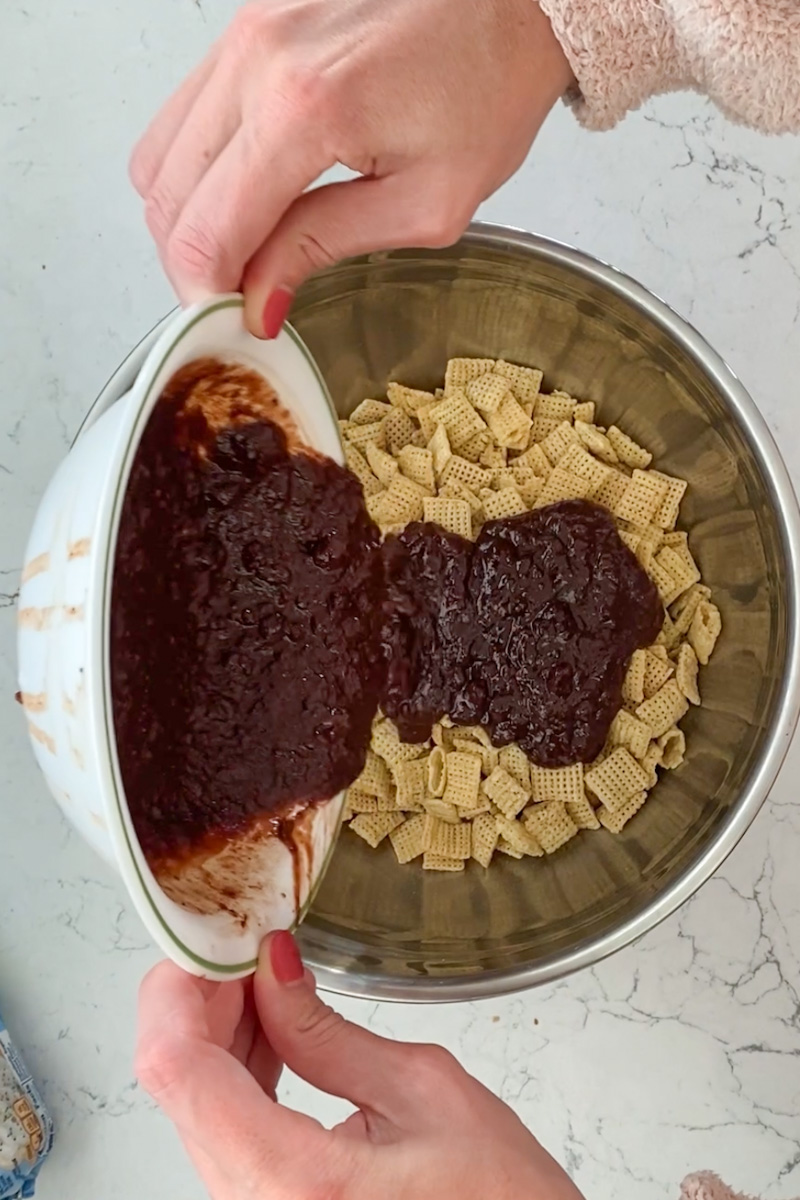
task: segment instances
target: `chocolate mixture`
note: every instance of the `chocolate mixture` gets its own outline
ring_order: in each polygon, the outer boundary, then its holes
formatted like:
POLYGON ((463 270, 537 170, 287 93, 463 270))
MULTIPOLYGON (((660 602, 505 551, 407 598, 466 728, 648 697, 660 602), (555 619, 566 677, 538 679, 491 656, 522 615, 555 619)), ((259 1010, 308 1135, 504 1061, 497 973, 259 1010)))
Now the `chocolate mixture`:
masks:
MULTIPOLYGON (((485 524, 475 544, 430 524, 415 523, 384 542, 366 513, 359 481, 330 460, 289 445, 272 395, 258 405, 229 403, 224 420, 197 402, 198 365, 177 375, 153 412, 137 452, 123 508, 115 567, 111 636, 112 681, 118 753, 132 819, 149 862, 182 854, 209 836, 244 830, 258 813, 285 814, 335 794, 360 772, 376 707, 395 720, 405 740, 422 741, 443 713, 459 724, 483 724, 498 747, 515 741, 541 766, 593 760, 621 703, 622 679, 632 650, 653 643, 664 614, 656 588, 619 538, 609 513, 586 501, 571 501, 485 524)), ((266 393, 262 379, 240 369, 205 362, 202 387, 211 392, 214 372, 266 393)))

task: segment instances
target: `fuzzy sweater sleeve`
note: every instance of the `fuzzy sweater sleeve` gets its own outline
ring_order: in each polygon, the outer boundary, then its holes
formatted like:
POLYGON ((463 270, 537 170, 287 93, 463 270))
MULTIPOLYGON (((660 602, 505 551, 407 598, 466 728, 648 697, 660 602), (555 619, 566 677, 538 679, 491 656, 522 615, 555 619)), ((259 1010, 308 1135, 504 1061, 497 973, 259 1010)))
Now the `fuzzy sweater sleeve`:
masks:
POLYGON ((653 94, 689 88, 707 94, 728 117, 767 132, 800 132, 800 0, 539 0, 574 71, 578 86, 568 98, 582 124, 591 129, 608 129, 653 94))

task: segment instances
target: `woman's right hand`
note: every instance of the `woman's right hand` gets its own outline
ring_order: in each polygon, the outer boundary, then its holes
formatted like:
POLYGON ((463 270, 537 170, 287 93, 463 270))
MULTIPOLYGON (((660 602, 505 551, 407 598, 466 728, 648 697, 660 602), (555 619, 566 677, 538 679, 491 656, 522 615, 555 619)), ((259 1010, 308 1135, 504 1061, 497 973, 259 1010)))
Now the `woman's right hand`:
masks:
POLYGON ((173 1122, 214 1200, 487 1200, 582 1200, 570 1180, 507 1107, 438 1047, 394 1043, 347 1022, 322 1002, 289 934, 277 934, 266 941, 252 988, 242 983, 213 984, 194 978, 163 962, 145 979, 141 994, 137 1072, 142 1083, 173 1122), (282 1061, 310 1084, 356 1105, 356 1111, 333 1130, 276 1103, 275 1091, 282 1061))
POLYGON ((459 237, 480 203, 518 169, 551 106, 571 81, 571 71, 548 22, 535 0, 256 0, 243 6, 227 33, 159 113, 134 152, 130 169, 163 263, 182 300, 245 287, 247 325, 257 336, 275 336, 295 288, 312 272, 348 256, 396 247, 448 245, 459 237), (319 176, 338 161, 359 174, 359 179, 306 191, 319 176))

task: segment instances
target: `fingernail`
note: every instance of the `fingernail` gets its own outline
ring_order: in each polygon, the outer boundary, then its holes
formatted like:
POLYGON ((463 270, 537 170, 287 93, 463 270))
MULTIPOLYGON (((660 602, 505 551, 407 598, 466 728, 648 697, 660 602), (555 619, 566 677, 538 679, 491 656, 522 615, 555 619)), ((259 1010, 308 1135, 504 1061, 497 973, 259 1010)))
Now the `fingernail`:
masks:
POLYGON ((278 336, 286 319, 293 300, 293 293, 283 288, 279 288, 270 293, 265 304, 262 317, 262 324, 264 335, 267 339, 273 339, 278 336))
POLYGON ((295 941, 291 933, 287 931, 281 931, 273 935, 270 944, 270 960, 273 974, 277 982, 283 984, 289 984, 299 982, 304 976, 304 969, 301 957, 295 941))

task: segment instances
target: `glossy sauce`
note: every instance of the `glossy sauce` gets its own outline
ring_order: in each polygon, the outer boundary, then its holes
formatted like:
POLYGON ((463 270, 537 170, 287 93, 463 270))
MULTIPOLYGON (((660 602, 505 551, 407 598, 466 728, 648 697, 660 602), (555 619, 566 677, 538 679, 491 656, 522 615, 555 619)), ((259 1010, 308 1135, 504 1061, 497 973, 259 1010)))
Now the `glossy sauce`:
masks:
POLYGON ((458 724, 483 724, 498 747, 516 740, 539 765, 551 766, 594 759, 621 704, 622 679, 632 650, 653 643, 664 614, 656 588, 619 538, 609 513, 586 501, 567 501, 516 517, 486 523, 475 543, 420 522, 383 542, 365 510, 360 484, 347 470, 301 447, 262 379, 240 368, 206 362, 181 371, 156 405, 136 455, 123 508, 115 563, 110 644, 114 714, 120 766, 134 826, 148 861, 173 860, 207 840, 244 830, 259 814, 273 814, 277 832, 300 808, 333 795, 359 775, 378 704, 409 741, 421 741, 445 712, 458 724), (207 401, 228 386, 222 410, 207 401), (261 388, 259 403, 236 397, 261 388))

